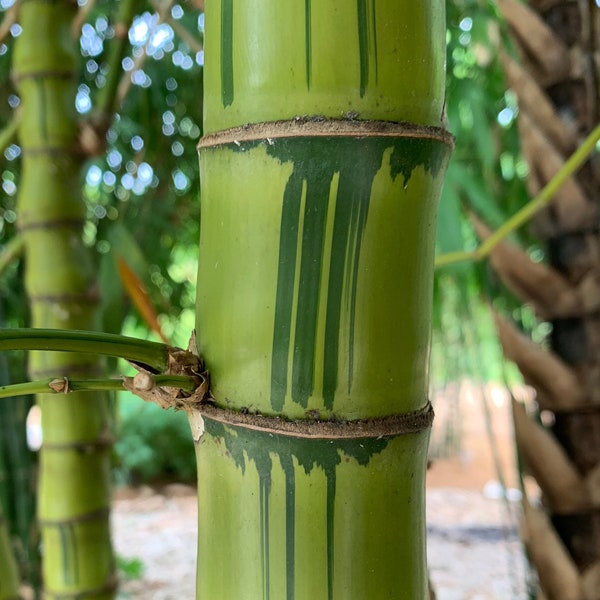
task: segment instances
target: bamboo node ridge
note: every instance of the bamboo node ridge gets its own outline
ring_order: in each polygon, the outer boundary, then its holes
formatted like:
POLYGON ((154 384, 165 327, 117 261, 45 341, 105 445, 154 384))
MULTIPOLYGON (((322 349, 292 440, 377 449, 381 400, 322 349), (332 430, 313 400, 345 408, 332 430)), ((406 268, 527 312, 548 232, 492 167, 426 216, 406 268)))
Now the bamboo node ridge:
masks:
POLYGON ((454 148, 454 137, 445 129, 438 127, 421 125, 405 122, 400 123, 384 121, 345 119, 329 119, 321 116, 313 117, 302 116, 287 120, 249 124, 205 135, 198 143, 199 150, 231 144, 239 145, 244 142, 264 141, 272 146, 277 138, 309 137, 394 137, 415 138, 436 140, 454 148))
POLYGON ((365 419, 351 420, 319 419, 287 420, 280 417, 246 413, 217 407, 213 402, 203 401, 198 408, 203 417, 226 424, 283 436, 299 438, 315 438, 336 440, 369 438, 374 439, 387 438, 416 433, 430 428, 434 418, 434 410, 429 400, 421 410, 408 413, 365 419))

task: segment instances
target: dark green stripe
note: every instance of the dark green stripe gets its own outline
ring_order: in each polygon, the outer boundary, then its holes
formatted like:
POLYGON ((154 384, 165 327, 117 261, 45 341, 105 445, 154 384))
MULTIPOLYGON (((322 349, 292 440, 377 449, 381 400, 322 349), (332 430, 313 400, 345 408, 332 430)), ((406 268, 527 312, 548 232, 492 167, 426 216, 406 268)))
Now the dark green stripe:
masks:
POLYGON ((360 96, 363 97, 368 84, 369 74, 369 55, 368 24, 366 0, 357 0, 357 13, 358 33, 359 51, 360 73, 360 96))
POLYGON ((358 189, 364 193, 358 197, 358 202, 356 206, 356 211, 353 211, 352 236, 354 243, 353 256, 354 260, 351 279, 350 310, 349 339, 348 368, 348 378, 347 387, 348 393, 350 393, 353 376, 354 354, 354 342, 356 311, 356 304, 358 280, 358 275, 362 242, 369 208, 372 178, 368 182, 369 186, 368 189, 358 189))
POLYGON ((287 183, 283 199, 279 252, 279 261, 277 285, 272 358, 271 387, 271 402, 274 410, 279 411, 283 408, 287 386, 289 349, 290 343, 292 310, 294 299, 294 288, 299 220, 302 192, 303 177, 295 170, 287 183))
POLYGON ((351 390, 354 365, 354 347, 359 271, 363 237, 369 211, 372 184, 379 169, 386 149, 393 148, 390 162, 392 180, 401 175, 406 186, 415 167, 421 165, 434 176, 443 164, 446 156, 446 145, 434 140, 375 138, 367 140, 322 138, 317 146, 312 138, 282 139, 267 148, 268 153, 283 163, 292 163, 293 170, 284 193, 282 212, 273 341, 271 381, 271 401, 274 411, 280 411, 284 405, 289 375, 288 370, 291 336, 291 328, 295 327, 292 375, 292 400, 305 408, 314 389, 317 319, 321 294, 320 285, 327 285, 325 316, 323 391, 325 407, 332 410, 336 391, 339 386, 339 334, 342 310, 349 314, 348 333, 348 394, 351 390), (335 173, 339 173, 328 278, 321 282, 325 232, 331 185, 335 173), (306 191, 301 256, 297 256, 300 210, 304 180, 306 191), (294 281, 300 268, 298 297, 294 299, 294 281), (294 303, 296 301, 296 323, 291 323, 294 303))
POLYGON ((311 28, 311 0, 305 0, 305 59, 306 77, 307 89, 310 89, 311 83, 312 59, 312 51, 311 28))
POLYGON ((293 461, 290 455, 280 454, 279 457, 285 476, 286 519, 286 600, 294 600, 295 590, 295 475, 293 461))
POLYGON ((362 98, 369 84, 370 73, 369 60, 372 54, 375 70, 375 80, 377 83, 378 77, 377 37, 376 22, 376 7, 375 0, 357 0, 357 22, 359 50, 360 78, 359 90, 362 98))
POLYGON ((35 82, 39 98, 40 110, 38 114, 39 118, 39 129, 41 137, 44 141, 48 141, 49 135, 47 113, 47 102, 48 104, 46 89, 46 79, 35 78, 34 81, 35 82))
POLYGON ((233 69, 233 0, 222 0, 221 9, 221 82, 222 105, 226 107, 232 104, 234 96, 233 69))
POLYGON ((334 398, 338 380, 339 340, 343 285, 349 241, 349 232, 353 204, 350 200, 352 188, 351 182, 344 178, 340 178, 337 195, 329 274, 324 352, 323 395, 325 408, 333 409, 334 398))
POLYGON ((297 305, 292 382, 292 399, 305 408, 314 389, 315 343, 316 339, 324 240, 330 184, 333 173, 328 173, 327 167, 318 167, 315 163, 313 176, 307 183, 300 270, 300 276, 297 305))
POLYGON ((376 13, 376 0, 370 0, 371 4, 371 17, 372 39, 372 49, 374 57, 375 69, 375 82, 378 83, 378 61, 377 38, 376 13))
POLYGON ((76 542, 74 528, 73 524, 66 524, 64 525, 56 525, 60 540, 62 570, 62 578, 65 585, 77 585, 79 581, 76 542))
POLYGON ((376 162, 366 161, 342 169, 339 180, 330 267, 325 345, 323 391, 325 406, 331 410, 338 381, 339 337, 339 330, 343 301, 344 273, 347 277, 348 291, 347 303, 350 316, 348 362, 348 394, 351 387, 354 359, 354 336, 358 274, 362 241, 369 207, 373 179, 381 164, 382 154, 376 162))
POLYGON ((263 575, 263 600, 269 600, 270 596, 270 564, 269 541, 269 503, 270 481, 270 471, 267 477, 260 477, 260 516, 261 538, 261 556, 263 575))

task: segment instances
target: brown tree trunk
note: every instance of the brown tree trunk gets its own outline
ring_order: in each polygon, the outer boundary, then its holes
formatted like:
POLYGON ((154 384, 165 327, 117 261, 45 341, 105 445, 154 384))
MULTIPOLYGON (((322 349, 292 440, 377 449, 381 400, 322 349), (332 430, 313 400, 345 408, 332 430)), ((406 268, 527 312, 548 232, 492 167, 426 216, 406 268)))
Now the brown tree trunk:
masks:
MULTIPOLYGON (((598 207, 600 188, 600 160, 592 158, 560 191, 551 205, 534 219, 534 231, 547 247, 548 265, 538 265, 504 245, 491 258, 507 285, 525 301, 533 305, 539 317, 552 324, 548 352, 536 348, 505 321, 498 320, 502 344, 508 357, 516 362, 527 380, 536 387, 539 409, 545 412, 546 430, 526 419, 523 410, 515 410, 516 437, 529 472, 533 473, 542 489, 546 518, 525 502, 525 535, 531 557, 539 573, 541 596, 549 599, 600 600, 600 249, 598 207)), ((499 6, 509 24, 519 55, 519 61, 504 55, 507 82, 519 97, 519 122, 523 151, 531 169, 528 182, 531 194, 537 194, 599 120, 598 52, 600 48, 600 10, 594 0, 530 0, 528 6, 514 0, 499 0, 499 6)))

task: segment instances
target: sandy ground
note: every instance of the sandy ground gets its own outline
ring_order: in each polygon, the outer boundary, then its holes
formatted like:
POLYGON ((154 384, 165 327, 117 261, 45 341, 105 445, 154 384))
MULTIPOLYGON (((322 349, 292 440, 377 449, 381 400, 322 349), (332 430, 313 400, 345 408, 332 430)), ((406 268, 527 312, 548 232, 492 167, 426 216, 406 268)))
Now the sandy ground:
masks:
MULTIPOLYGON (((492 390, 486 395, 497 449, 496 458, 490 448, 490 437, 486 430, 482 397, 471 388, 460 389, 460 411, 446 399, 438 403, 432 443, 434 453, 441 437, 448 435, 448 429, 461 427, 460 444, 454 457, 435 459, 428 473, 427 503, 428 558, 431 577, 438 600, 525 600, 525 563, 516 531, 520 503, 516 500, 507 500, 497 480, 505 478, 507 489, 515 486, 510 420, 507 399, 492 390), (461 416, 452 425, 453 414, 461 416)), ((196 501, 193 488, 173 484, 159 493, 149 488, 122 490, 116 496, 112 520, 117 552, 121 557, 141 559, 143 566, 143 578, 124 582, 120 598, 147 600, 192 600, 194 596, 196 526, 196 501)))

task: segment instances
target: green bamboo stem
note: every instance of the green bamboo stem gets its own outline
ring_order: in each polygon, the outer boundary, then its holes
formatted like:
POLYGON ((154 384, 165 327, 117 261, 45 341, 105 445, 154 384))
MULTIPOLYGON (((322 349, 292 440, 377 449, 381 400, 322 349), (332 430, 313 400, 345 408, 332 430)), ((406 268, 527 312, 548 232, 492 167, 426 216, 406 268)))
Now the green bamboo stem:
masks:
POLYGON ((168 355, 172 347, 162 343, 142 340, 121 335, 90 331, 78 331, 35 328, 23 328, 21 329, 0 329, 0 350, 29 350, 74 352, 116 357, 140 364, 146 365, 159 372, 165 371, 168 364, 168 355))
MULTIPOLYGON (((79 193, 83 160, 78 143, 79 127, 75 104, 77 88, 76 68, 80 59, 78 43, 70 34, 78 5, 70 0, 29 0, 20 6, 21 35, 15 40, 12 75, 22 102, 22 119, 19 129, 19 143, 22 149, 22 177, 17 201, 18 225, 25 244, 25 285, 30 305, 32 327, 71 330, 91 330, 96 329, 98 296, 92 258, 82 239, 82 231, 86 210, 79 193)), ((37 397, 44 424, 44 444, 39 455, 38 513, 43 551, 43 593, 46 600, 73 598, 114 599, 117 582, 109 528, 110 487, 111 408, 107 393, 97 393, 82 400, 76 392, 71 394, 41 395, 37 397)), ((96 376, 101 366, 96 356, 80 352, 32 352, 29 356, 29 373, 32 380, 41 379, 59 373, 78 380, 96 376)))
MULTIPOLYGON (((49 378, 44 380, 0 386, 0 398, 7 398, 24 395, 48 393, 48 394, 103 391, 124 391, 123 379, 74 380, 69 378, 49 378)), ((155 375, 151 377, 155 385, 159 387, 171 387, 192 393, 196 387, 194 380, 190 377, 169 375, 155 375)))
POLYGON ((197 597, 225 600, 346 600, 421 599, 427 597, 424 514, 424 486, 429 420, 427 385, 436 207, 452 141, 443 129, 445 8, 443 1, 383 0, 286 2, 265 0, 250 3, 216 0, 205 7, 204 136, 200 143, 201 223, 196 321, 199 349, 209 368, 215 407, 189 412, 197 446, 199 523, 197 597), (222 577, 235 565, 235 577, 222 577))
POLYGON ((487 257, 496 247, 499 243, 526 223, 542 209, 550 203, 559 189, 584 163, 592 152, 597 149, 597 144, 600 139, 600 123, 585 139, 578 148, 563 165, 556 174, 543 188, 538 194, 494 232, 474 251, 459 251, 447 253, 437 257, 435 263, 436 269, 448 265, 466 261, 478 261, 487 257))

